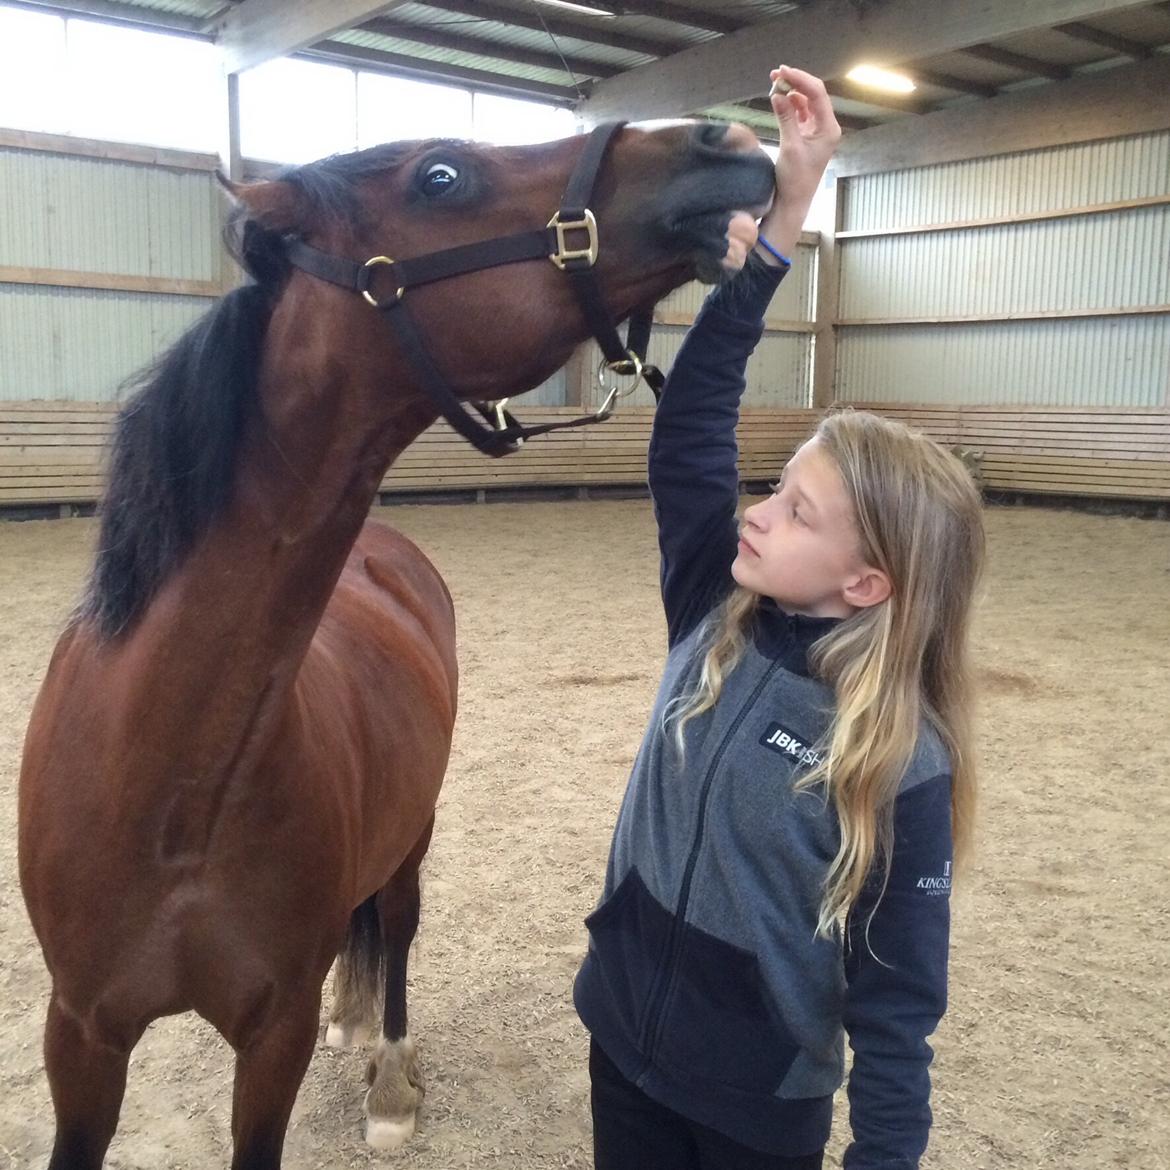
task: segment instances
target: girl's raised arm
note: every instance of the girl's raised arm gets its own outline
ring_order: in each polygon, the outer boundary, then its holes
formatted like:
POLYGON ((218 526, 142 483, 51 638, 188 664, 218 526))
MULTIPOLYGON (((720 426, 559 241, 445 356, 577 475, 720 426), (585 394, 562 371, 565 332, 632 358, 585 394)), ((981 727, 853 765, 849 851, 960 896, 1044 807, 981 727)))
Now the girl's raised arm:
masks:
MULTIPOLYGON (((731 587, 730 567, 736 553, 737 451, 735 432, 748 359, 762 335, 765 309, 788 266, 780 257, 790 255, 798 241, 807 212, 841 134, 823 83, 808 73, 784 66, 772 71, 772 104, 779 126, 781 146, 776 168, 778 196, 760 225, 761 240, 740 273, 712 292, 685 341, 668 379, 655 421, 649 452, 649 477, 659 531, 662 591, 671 646, 689 632, 731 587)), ((739 216, 732 223, 727 262, 736 263, 746 253, 739 216)))

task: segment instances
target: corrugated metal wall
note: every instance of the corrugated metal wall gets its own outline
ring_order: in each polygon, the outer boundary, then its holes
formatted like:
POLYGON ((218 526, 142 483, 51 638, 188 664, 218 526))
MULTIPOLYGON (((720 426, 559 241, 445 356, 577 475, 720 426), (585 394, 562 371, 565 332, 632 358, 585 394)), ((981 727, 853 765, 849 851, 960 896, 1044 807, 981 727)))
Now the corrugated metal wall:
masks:
POLYGON ((206 171, 182 171, 131 163, 0 148, 0 263, 7 265, 206 280, 219 279, 219 198, 213 176, 206 171))
MULTIPOLYGON (((220 274, 219 201, 213 177, 207 170, 182 170, 137 163, 4 148, 0 152, 0 266, 145 278, 158 277, 217 282, 220 274)), ((0 281, 0 400, 110 400, 122 381, 172 341, 213 302, 210 297, 65 287, 0 281)))
MULTIPOLYGON (((750 407, 770 406, 805 407, 811 404, 812 332, 768 329, 748 363, 747 384, 743 405, 750 407)), ((768 310, 769 321, 785 324, 813 322, 816 296, 817 245, 801 242, 793 258, 793 269, 781 284, 768 310)), ((687 325, 655 324, 649 347, 649 359, 667 373, 672 366, 687 331, 687 325)), ((695 281, 675 291, 658 306, 660 312, 691 319, 697 314, 710 288, 695 281)), ((588 343, 586 357, 591 393, 585 404, 596 406, 604 396, 594 376, 603 355, 595 343, 588 343)), ((635 406, 653 406, 653 397, 644 385, 623 401, 635 406)))
POLYGON ((1015 216, 1167 194, 1170 177, 1170 134, 1162 132, 856 177, 848 179, 842 230, 876 230, 975 219, 1015 216))
POLYGON ((881 231, 1094 207, 1122 201, 1170 196, 1170 133, 1161 133, 847 179, 842 230, 877 234, 840 238, 840 267, 837 399, 869 401, 1145 406, 1166 404, 1170 383, 1170 203, 1038 220, 883 235, 881 231), (938 318, 1020 317, 1016 320, 938 320, 938 318))
POLYGON ((213 301, 203 298, 0 283, 0 402, 44 399, 93 402, 115 400, 119 386, 180 335, 213 301))

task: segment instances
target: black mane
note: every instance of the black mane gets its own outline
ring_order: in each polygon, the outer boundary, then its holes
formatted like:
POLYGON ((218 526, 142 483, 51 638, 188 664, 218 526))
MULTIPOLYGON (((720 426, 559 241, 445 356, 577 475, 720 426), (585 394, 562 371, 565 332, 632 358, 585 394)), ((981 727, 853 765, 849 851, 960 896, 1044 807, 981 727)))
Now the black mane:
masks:
MULTIPOLYGON (((255 396, 265 330, 289 269, 280 236, 251 220, 241 205, 228 223, 224 239, 231 253, 256 281, 229 292, 154 363, 129 383, 137 388, 116 419, 96 560, 80 616, 94 620, 103 636, 112 638, 130 626, 230 499, 239 444, 255 396)), ((315 222, 330 220, 357 225, 362 212, 356 185, 398 164, 408 147, 389 144, 287 170, 278 177, 299 189, 315 222)))
POLYGON ((231 291, 136 381, 141 387, 121 410, 116 421, 96 560, 81 614, 94 620, 105 637, 114 637, 134 621, 200 535, 228 502, 239 440, 256 385, 263 339, 273 302, 263 285, 249 284, 231 291))

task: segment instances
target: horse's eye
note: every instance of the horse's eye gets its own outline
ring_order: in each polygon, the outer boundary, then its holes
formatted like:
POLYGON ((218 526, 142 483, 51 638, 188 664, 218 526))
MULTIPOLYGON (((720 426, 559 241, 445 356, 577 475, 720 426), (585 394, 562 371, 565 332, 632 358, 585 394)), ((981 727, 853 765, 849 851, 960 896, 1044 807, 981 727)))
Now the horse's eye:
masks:
POLYGON ((422 191, 429 196, 438 196, 452 188, 459 178, 459 173, 456 168, 445 163, 435 163, 427 168, 422 178, 422 191))

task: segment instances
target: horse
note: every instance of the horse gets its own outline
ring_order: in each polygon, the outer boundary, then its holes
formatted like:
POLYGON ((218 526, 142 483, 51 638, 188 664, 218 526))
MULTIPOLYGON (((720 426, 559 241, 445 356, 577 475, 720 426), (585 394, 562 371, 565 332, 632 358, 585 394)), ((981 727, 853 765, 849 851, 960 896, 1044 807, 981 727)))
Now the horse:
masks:
POLYGON ((771 165, 746 127, 690 123, 651 128, 616 127, 602 154, 583 136, 512 149, 445 140, 391 144, 325 160, 252 184, 232 184, 231 245, 252 278, 226 295, 143 375, 116 423, 95 562, 85 592, 56 645, 29 721, 19 786, 19 873, 28 912, 51 979, 43 1055, 57 1123, 49 1170, 98 1170, 116 1131, 132 1049, 152 1020, 194 1010, 234 1048, 233 1170, 277 1170, 295 1097, 319 1036, 322 986, 337 959, 328 1044, 364 1043, 376 1031, 365 1104, 367 1141, 392 1148, 410 1136, 424 1085, 405 1010, 407 955, 419 921, 419 867, 428 848, 457 710, 457 669, 452 599, 437 571, 407 538, 366 518, 388 466, 441 413, 430 392, 436 376, 455 402, 520 393, 552 375, 590 331, 563 272, 584 256, 611 325, 695 275, 718 273, 731 213, 766 206, 774 187, 771 165), (540 224, 592 148, 592 203, 583 217, 540 224), (534 237, 553 242, 484 257, 484 242, 534 237), (385 325, 408 302, 417 346, 385 325))

